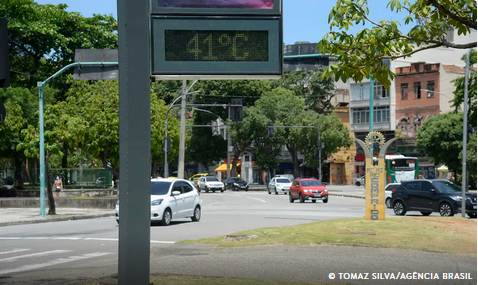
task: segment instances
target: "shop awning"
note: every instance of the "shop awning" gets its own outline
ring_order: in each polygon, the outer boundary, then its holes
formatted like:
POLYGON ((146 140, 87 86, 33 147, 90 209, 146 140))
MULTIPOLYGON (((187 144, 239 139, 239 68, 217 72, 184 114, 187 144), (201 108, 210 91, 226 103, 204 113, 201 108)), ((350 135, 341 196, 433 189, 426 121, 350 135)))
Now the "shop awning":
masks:
MULTIPOLYGON (((215 172, 227 172, 227 164, 222 164, 222 165, 215 169, 215 172)), ((240 167, 241 165, 241 163, 237 163, 237 165, 235 166, 240 167)), ((230 171, 232 168, 232 164, 230 164, 230 171)))

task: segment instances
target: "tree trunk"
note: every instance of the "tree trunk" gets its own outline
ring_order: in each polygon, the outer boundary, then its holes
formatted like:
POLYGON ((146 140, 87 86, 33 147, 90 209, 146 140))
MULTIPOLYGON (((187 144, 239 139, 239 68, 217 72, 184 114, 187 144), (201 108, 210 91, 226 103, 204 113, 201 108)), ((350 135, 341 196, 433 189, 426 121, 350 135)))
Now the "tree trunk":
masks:
POLYGON ((158 159, 153 159, 152 162, 151 175, 152 177, 156 177, 157 160, 158 159))
POLYGON ((14 173, 15 187, 18 189, 23 189, 22 171, 22 161, 20 156, 17 152, 14 157, 14 173))
POLYGON ((231 172, 230 176, 233 177, 235 177, 237 165, 238 160, 240 155, 242 151, 239 149, 235 147, 234 148, 235 151, 234 156, 232 162, 231 172))
POLYGON ((25 163, 25 171, 30 185, 33 185, 33 181, 30 174, 29 164, 29 160, 30 159, 26 158, 25 163))
POLYGON ((292 157, 294 168, 294 177, 300 177, 300 168, 299 161, 297 155, 297 151, 295 147, 288 145, 286 145, 288 150, 292 157))
POLYGON ((49 155, 47 153, 45 161, 46 182, 47 191, 49 208, 48 215, 56 215, 56 208, 54 199, 52 191, 52 185, 50 169, 49 155))
POLYGON ((69 183, 67 167, 68 167, 67 161, 68 153, 68 142, 63 142, 63 155, 62 159, 63 177, 63 183, 64 185, 69 183))

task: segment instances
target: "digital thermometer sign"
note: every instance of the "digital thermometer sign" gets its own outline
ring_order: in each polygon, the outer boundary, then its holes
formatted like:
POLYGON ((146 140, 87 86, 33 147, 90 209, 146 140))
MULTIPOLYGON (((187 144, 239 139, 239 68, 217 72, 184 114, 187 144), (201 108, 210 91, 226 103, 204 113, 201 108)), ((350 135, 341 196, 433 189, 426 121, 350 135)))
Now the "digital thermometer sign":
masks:
POLYGON ((246 31, 240 30, 236 31, 186 30, 165 30, 165 61, 217 61, 221 62, 226 61, 234 62, 239 61, 267 62, 269 58, 268 39, 268 31, 246 31))

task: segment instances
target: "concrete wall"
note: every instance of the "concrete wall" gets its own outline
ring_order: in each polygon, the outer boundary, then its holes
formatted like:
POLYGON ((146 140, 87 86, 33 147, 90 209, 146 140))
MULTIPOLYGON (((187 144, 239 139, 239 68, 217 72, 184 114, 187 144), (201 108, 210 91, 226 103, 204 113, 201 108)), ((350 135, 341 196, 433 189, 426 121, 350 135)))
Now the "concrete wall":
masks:
MULTIPOLYGON (((113 196, 117 194, 116 189, 109 188, 111 189, 66 189, 61 193, 61 197, 100 197, 113 196)), ((34 190, 16 190, 18 197, 40 197, 40 192, 39 188, 34 190)))
MULTIPOLYGON (((56 207, 69 208, 86 208, 109 209, 114 209, 118 198, 113 197, 103 198, 77 199, 65 198, 59 197, 55 197, 55 203, 56 207)), ((33 208, 40 207, 40 198, 2 198, 0 201, 0 207, 5 208, 33 208)), ((46 205, 48 208, 48 201, 46 201, 46 205)))

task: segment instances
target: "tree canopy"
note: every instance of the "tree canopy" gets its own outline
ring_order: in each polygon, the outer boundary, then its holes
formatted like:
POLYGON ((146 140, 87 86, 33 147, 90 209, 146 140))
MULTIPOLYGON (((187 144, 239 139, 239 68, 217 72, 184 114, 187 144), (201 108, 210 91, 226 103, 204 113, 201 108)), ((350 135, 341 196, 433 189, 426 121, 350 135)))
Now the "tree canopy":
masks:
MULTIPOLYGON (((468 123, 476 128, 477 124, 477 75, 476 70, 470 70, 469 74, 468 89, 468 123)), ((454 80, 455 89, 454 94, 454 98, 452 101, 453 105, 456 111, 460 110, 464 102, 465 76, 458 78, 454 80)), ((476 65, 477 61, 477 54, 476 50, 471 50, 470 61, 470 67, 476 65)), ((462 59, 466 62, 466 53, 462 59)))
POLYGON ((337 57, 339 63, 329 66, 325 71, 324 76, 328 77, 333 74, 337 80, 341 79, 345 82, 349 77, 358 82, 372 74, 374 78, 383 84, 388 88, 394 73, 381 63, 383 59, 392 59, 405 58, 421 51, 441 47, 464 49, 476 47, 477 43, 475 39, 467 43, 454 43, 447 40, 446 33, 452 30, 457 30, 458 35, 466 35, 477 28, 477 5, 475 0, 389 0, 387 6, 391 11, 397 13, 406 12, 403 22, 387 20, 376 21, 370 18, 370 11, 367 0, 338 0, 336 4, 331 11, 328 19, 330 30, 318 44, 319 50, 337 57), (371 29, 364 29, 354 34, 347 32, 353 25, 372 25, 371 29), (402 24, 413 26, 408 33, 404 33, 399 29, 402 24))

